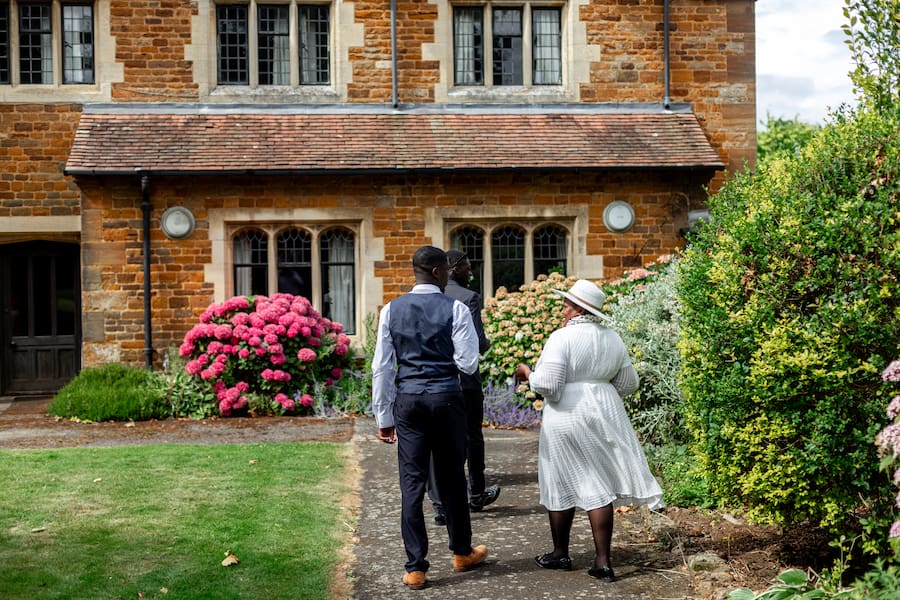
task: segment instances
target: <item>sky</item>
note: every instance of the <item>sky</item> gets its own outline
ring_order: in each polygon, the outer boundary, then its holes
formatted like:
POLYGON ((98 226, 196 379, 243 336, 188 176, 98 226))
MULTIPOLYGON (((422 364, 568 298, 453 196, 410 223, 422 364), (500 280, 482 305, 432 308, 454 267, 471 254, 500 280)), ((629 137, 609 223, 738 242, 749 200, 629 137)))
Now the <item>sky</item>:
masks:
POLYGON ((842 28, 846 21, 843 15, 844 0, 756 0, 757 61, 757 116, 759 122, 766 122, 767 113, 776 118, 793 119, 812 124, 823 124, 830 108, 836 108, 843 103, 855 104, 849 73, 853 65, 842 28))

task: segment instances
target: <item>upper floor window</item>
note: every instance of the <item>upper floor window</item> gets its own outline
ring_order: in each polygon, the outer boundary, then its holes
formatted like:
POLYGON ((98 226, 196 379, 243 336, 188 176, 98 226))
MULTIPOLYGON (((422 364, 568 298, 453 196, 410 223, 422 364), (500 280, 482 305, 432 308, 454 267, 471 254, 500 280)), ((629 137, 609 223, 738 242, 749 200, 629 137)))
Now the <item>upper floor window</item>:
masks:
POLYGON ((319 231, 291 227, 277 231, 268 231, 257 229, 244 229, 233 237, 232 255, 234 295, 267 295, 276 292, 305 296, 322 315, 343 325, 345 332, 352 335, 356 332, 356 238, 353 232, 343 227, 332 227, 319 231))
POLYGON ((488 6, 454 6, 453 14, 454 84, 459 85, 516 86, 531 85, 562 85, 562 34, 561 9, 557 7, 519 6, 488 6), (484 60, 489 51, 491 60, 484 60))
POLYGON ((566 274, 569 238, 566 229, 557 224, 527 223, 523 226, 515 225, 467 225, 454 229, 450 234, 450 248, 465 252, 471 264, 474 279, 470 287, 484 296, 492 296, 501 285, 509 291, 516 291, 525 283, 533 280, 539 275, 554 272, 566 274))
POLYGON ((88 2, 72 3, 55 0, 51 2, 20 2, 16 4, 16 15, 11 14, 11 2, 0 2, 0 84, 16 83, 24 85, 61 83, 66 84, 94 84, 94 13, 93 4, 88 2))
POLYGON ((220 4, 216 8, 218 83, 222 85, 325 85, 330 83, 330 6, 320 4, 298 4, 296 0, 283 4, 263 4, 253 0, 247 4, 220 4))

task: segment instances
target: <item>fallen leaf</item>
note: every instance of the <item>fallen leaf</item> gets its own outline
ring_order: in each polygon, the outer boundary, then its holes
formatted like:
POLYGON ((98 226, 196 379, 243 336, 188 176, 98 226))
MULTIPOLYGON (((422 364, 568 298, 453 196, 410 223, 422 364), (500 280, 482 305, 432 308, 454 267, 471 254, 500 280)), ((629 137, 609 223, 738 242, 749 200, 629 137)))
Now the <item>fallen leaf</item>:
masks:
POLYGON ((92 481, 95 483, 102 482, 102 478, 97 478, 92 481))
POLYGON ((249 463, 250 465, 254 465, 258 464, 258 460, 250 460, 249 463))
POLYGON ((233 554, 229 554, 222 562, 222 566, 233 566, 239 564, 240 560, 233 554))
POLYGON ((132 420, 125 424, 126 429, 127 428, 134 428, 135 426, 135 422, 132 420))
POLYGON ((46 527, 37 527, 32 529, 31 528, 31 533, 38 533, 42 532, 46 530, 46 527))

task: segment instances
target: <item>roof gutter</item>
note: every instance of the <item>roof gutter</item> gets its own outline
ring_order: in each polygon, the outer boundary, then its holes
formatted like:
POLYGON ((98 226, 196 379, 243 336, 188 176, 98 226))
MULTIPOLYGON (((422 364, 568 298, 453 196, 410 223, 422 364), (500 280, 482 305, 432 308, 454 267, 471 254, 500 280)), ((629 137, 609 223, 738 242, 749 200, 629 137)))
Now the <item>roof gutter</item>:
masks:
MULTIPOLYGON (((523 173, 562 172, 657 171, 720 171, 725 169, 723 164, 699 164, 658 165, 630 165, 576 166, 572 165, 527 167, 519 166, 450 168, 444 167, 411 167, 387 168, 303 169, 230 169, 208 170, 188 169, 182 170, 169 168, 154 170, 141 169, 142 173, 151 173, 159 177, 238 176, 289 176, 308 175, 312 176, 355 175, 440 174, 448 175, 508 172, 523 173)), ((74 177, 95 177, 106 176, 110 177, 133 176, 135 170, 119 169, 77 169, 66 169, 65 174, 74 177)))

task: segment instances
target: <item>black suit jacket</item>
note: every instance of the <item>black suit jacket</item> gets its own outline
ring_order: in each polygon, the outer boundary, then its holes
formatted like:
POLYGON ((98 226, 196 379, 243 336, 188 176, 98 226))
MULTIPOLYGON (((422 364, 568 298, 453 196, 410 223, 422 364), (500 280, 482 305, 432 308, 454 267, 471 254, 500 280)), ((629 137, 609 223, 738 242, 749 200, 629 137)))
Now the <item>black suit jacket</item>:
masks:
MULTIPOLYGON (((490 348, 490 342, 485 334, 481 315, 482 307, 481 295, 460 285, 455 280, 450 279, 445 289, 444 293, 464 303, 469 309, 477 335, 479 343, 479 353, 482 354, 490 348)), ((482 385, 480 371, 476 370, 472 375, 460 374, 460 384, 463 389, 481 389, 482 385)))

